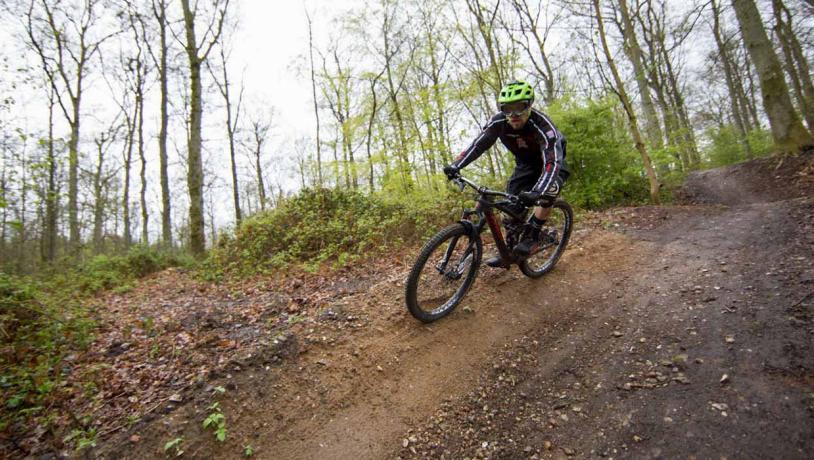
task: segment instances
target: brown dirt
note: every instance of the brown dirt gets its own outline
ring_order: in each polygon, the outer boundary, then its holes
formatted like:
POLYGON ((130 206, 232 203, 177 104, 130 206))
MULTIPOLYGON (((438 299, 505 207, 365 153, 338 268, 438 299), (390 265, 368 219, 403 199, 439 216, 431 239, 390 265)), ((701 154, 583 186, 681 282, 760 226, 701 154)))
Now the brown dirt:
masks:
MULTIPOLYGON (((103 458, 161 458, 167 441, 180 437, 185 458, 240 458, 249 445, 257 458, 339 459, 352 458, 444 458, 685 457, 807 458, 814 449, 814 355, 812 351, 814 282, 814 154, 789 158, 777 169, 777 158, 698 173, 688 179, 684 205, 618 209, 585 217, 578 225, 568 251, 553 272, 539 280, 526 279, 517 271, 484 269, 462 305, 447 318, 426 326, 410 317, 403 304, 403 282, 415 251, 377 262, 375 270, 315 278, 274 292, 243 286, 242 302, 219 300, 221 322, 207 327, 233 333, 235 321, 273 326, 226 337, 240 344, 227 360, 219 347, 189 350, 210 355, 209 373, 176 390, 183 401, 173 403, 159 397, 141 421, 112 431, 88 456, 103 458), (201 423, 217 400, 226 418, 227 438, 222 444, 201 423), (254 307, 265 302, 276 305, 273 320, 254 307), (768 168, 776 186, 761 189, 768 168)), ((211 300, 201 299, 186 306, 190 312, 211 300)))

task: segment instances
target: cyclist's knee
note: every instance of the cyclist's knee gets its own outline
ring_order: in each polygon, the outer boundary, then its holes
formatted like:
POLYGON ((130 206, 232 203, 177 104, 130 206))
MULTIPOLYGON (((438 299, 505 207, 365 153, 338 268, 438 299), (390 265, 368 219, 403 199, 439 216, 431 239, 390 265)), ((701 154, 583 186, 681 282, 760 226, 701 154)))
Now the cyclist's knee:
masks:
POLYGON ((541 196, 539 203, 540 206, 546 208, 551 207, 559 196, 562 188, 563 182, 562 178, 558 177, 541 196))

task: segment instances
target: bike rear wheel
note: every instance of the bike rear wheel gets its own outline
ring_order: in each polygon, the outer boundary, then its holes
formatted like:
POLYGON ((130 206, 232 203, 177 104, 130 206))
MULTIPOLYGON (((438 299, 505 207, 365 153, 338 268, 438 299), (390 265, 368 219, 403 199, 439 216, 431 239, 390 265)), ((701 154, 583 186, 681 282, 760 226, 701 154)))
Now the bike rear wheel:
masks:
POLYGON ((481 262, 482 252, 482 242, 479 235, 472 235, 463 224, 458 223, 444 228, 429 240, 422 249, 408 277, 405 290, 406 303, 411 314, 416 318, 426 323, 434 321, 450 313, 461 301, 473 283, 481 262))
POLYGON ((542 242, 541 249, 520 263, 519 267, 523 274, 531 278, 537 278, 541 277, 553 269, 566 247, 570 238, 573 224, 573 211, 570 205, 562 200, 557 200, 553 205, 545 226, 541 235, 542 242))

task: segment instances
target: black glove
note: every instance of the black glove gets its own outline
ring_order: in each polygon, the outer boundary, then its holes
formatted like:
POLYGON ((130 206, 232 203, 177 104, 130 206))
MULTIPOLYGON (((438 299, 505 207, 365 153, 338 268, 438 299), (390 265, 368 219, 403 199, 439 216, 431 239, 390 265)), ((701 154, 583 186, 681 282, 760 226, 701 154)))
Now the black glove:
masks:
POLYGON ((522 192, 518 195, 521 201, 524 205, 530 206, 536 204, 540 199, 542 195, 540 192, 532 191, 528 191, 526 192, 522 192))
POLYGON ((448 166, 444 166, 443 171, 446 176, 447 176, 448 180, 451 180, 456 178, 459 177, 460 173, 460 168, 456 166, 452 165, 446 165, 448 166))

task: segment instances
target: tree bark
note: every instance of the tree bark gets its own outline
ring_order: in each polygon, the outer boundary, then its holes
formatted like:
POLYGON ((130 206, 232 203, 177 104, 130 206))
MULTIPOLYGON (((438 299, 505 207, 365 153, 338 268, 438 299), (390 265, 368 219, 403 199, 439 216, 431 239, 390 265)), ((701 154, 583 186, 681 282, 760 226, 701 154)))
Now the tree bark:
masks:
POLYGON ((764 109, 769 120, 775 146, 779 152, 795 152, 804 147, 814 145, 814 137, 802 124, 790 100, 788 88, 784 79, 781 66, 765 31, 757 8, 753 0, 732 0, 732 4, 739 22, 746 47, 759 75, 764 109))
POLYGON ((638 121, 618 70, 608 45, 604 26, 604 22, 601 11, 600 0, 592 0, 602 47, 604 53, 615 82, 615 89, 628 117, 629 126, 631 131, 636 148, 639 152, 650 184, 650 193, 651 201, 655 204, 659 204, 659 194, 660 184, 657 178, 638 125, 638 121))
POLYGON ((53 262, 56 257, 58 202, 59 197, 57 188, 56 177, 57 167, 58 167, 54 150, 54 122, 53 118, 55 105, 56 103, 52 88, 49 88, 49 105, 48 126, 47 155, 46 159, 48 172, 48 178, 46 194, 45 229, 45 239, 43 259, 47 262, 53 262))
POLYGON ((807 61, 801 50, 799 42, 795 36, 791 21, 791 14, 781 0, 772 0, 773 11, 775 19, 775 32, 781 45, 788 75, 804 120, 808 126, 809 131, 814 132, 814 86, 807 61))
POLYGON ((242 86, 238 99, 234 114, 227 68, 227 58, 223 47, 220 48, 221 66, 221 73, 222 81, 218 81, 213 72, 213 77, 224 100, 226 111, 226 119, 227 137, 229 144, 230 159, 232 180, 233 200, 236 224, 239 225, 242 220, 242 213, 240 203, 239 184, 236 159, 235 136, 240 115, 243 96, 243 91, 242 86))
POLYGON ((152 5, 153 14, 159 27, 159 56, 156 62, 160 85, 160 124, 158 140, 159 146, 159 159, 162 211, 162 244, 166 247, 173 247, 171 218, 171 199, 168 174, 168 152, 167 147, 168 133, 167 135, 169 117, 168 110, 168 54, 167 31, 168 24, 166 14, 166 0, 153 0, 152 5))
POLYGON ((313 53, 314 47, 313 43, 312 24, 310 16, 306 7, 305 11, 308 24, 309 42, 309 53, 310 69, 314 110, 316 125, 316 143, 317 165, 317 183, 320 188, 323 186, 321 151, 320 126, 319 112, 317 99, 316 82, 313 53))
MULTIPOLYGON (((202 46, 197 43, 195 24, 197 12, 190 9, 189 0, 181 0, 184 19, 186 40, 185 48, 188 59, 190 76, 190 114, 189 123, 190 133, 188 141, 187 178, 190 204, 189 217, 190 251, 197 257, 203 257, 205 253, 205 246, 206 242, 203 197, 202 135, 202 95, 201 68, 213 46, 217 43, 220 38, 229 0, 223 1, 223 9, 213 15, 212 22, 204 37, 209 37, 209 42, 204 44, 205 50, 201 53, 202 46)), ((220 6, 219 1, 215 6, 220 6)))
POLYGON ((712 31, 718 50, 719 57, 724 70, 726 84, 729 91, 732 109, 732 113, 736 128, 740 135, 739 141, 743 148, 747 158, 753 157, 751 147, 748 141, 747 131, 747 127, 743 117, 748 115, 745 113, 747 109, 739 104, 738 95, 739 91, 736 87, 736 82, 734 76, 734 71, 731 64, 732 61, 729 55, 726 44, 721 33, 720 14, 720 9, 715 0, 711 0, 711 4, 713 17, 713 24, 712 31))
POLYGON ((620 30, 624 37, 625 44, 624 49, 633 67, 638 88, 644 110, 646 130, 649 143, 653 148, 662 149, 664 145, 663 140, 663 136, 658 117, 647 82, 647 72, 644 65, 644 60, 643 53, 639 44, 626 0, 619 0, 619 8, 623 22, 620 26, 620 30))

